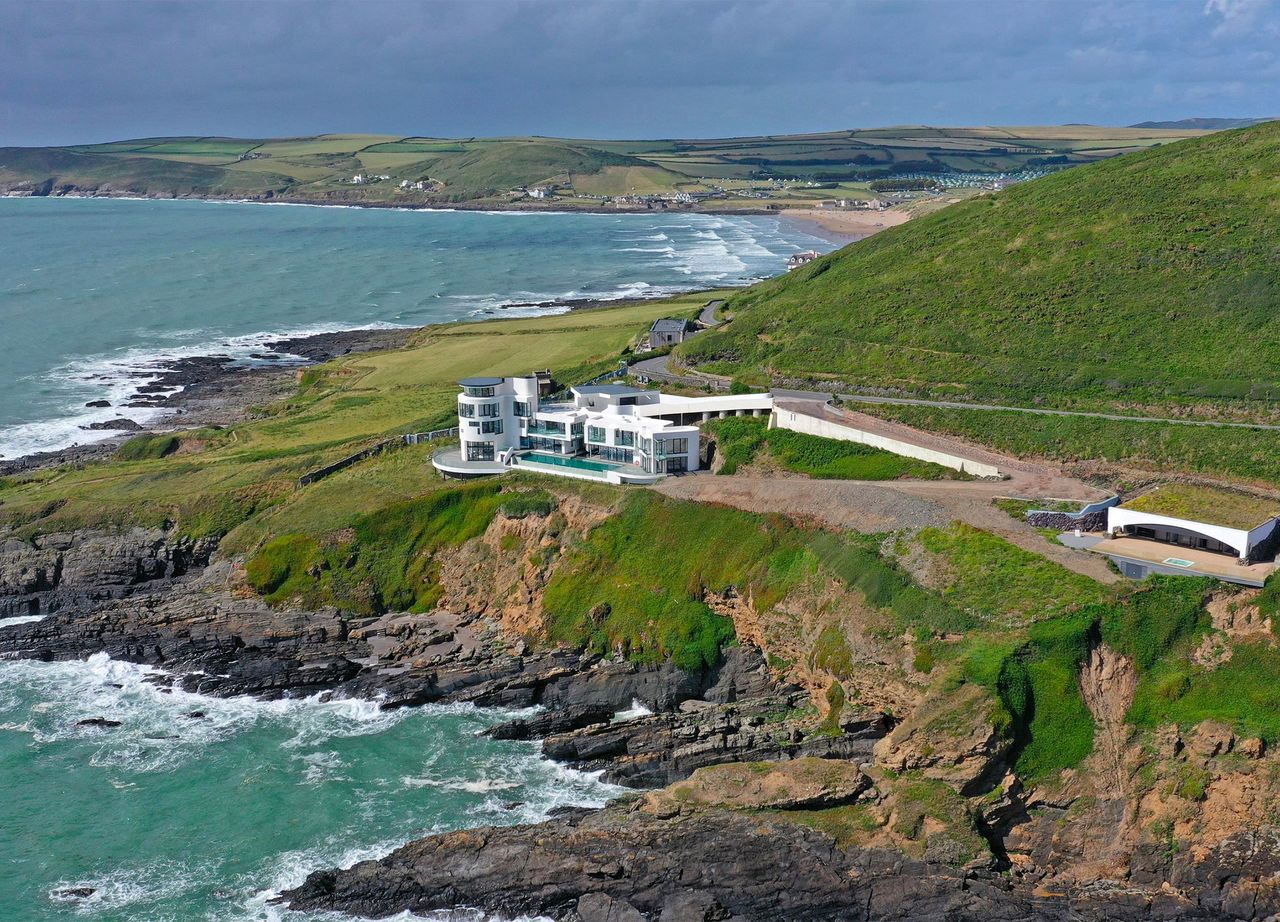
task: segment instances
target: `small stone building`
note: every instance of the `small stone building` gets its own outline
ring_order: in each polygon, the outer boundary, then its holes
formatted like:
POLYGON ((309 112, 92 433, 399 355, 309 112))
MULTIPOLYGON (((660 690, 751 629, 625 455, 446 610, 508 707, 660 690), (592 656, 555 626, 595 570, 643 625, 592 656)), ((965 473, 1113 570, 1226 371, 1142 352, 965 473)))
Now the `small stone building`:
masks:
POLYGON ((661 318, 654 321, 649 332, 648 342, 651 349, 658 349, 682 343, 699 328, 693 321, 675 318, 661 318))

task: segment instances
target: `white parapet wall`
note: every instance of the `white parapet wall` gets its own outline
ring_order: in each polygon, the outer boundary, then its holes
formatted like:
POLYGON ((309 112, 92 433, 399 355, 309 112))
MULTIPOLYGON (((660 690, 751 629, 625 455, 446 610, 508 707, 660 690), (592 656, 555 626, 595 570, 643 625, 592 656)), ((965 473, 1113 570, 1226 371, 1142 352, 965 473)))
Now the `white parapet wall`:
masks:
POLYGON ((895 438, 867 431, 825 415, 812 415, 790 407, 774 407, 769 419, 769 428, 782 428, 835 440, 854 442, 885 450, 901 456, 934 463, 977 477, 988 478, 1000 478, 1004 475, 996 466, 957 455, 932 449, 895 438))

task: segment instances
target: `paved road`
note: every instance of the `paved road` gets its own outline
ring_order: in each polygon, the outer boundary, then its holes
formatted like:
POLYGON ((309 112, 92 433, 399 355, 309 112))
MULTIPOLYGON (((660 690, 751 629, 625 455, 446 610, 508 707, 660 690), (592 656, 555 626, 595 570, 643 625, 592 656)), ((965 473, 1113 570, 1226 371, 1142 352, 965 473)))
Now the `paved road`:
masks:
POLYGON ((699 322, 706 327, 714 327, 720 325, 723 321, 717 319, 715 315, 718 309, 725 303, 723 299, 716 299, 709 302, 703 309, 699 316, 699 322))
MULTIPOLYGON (((715 381, 727 382, 731 379, 726 377, 699 373, 680 374, 670 371, 668 364, 669 354, 633 362, 630 367, 633 374, 644 375, 652 379, 688 384, 696 386, 715 381)), ((714 315, 724 303, 724 299, 715 299, 708 302, 701 311, 697 321, 705 327, 714 328, 725 322, 714 315)))
MULTIPOLYGON (((1000 411, 1059 416, 1070 416, 1129 422, 1159 423, 1207 427, 1235 428, 1280 431, 1280 425, 1203 420, 1192 420, 1162 417, 1137 416, 1085 411, 1072 411, 1030 407, 1023 407, 921 399, 851 394, 838 394, 840 400, 870 404, 883 404, 984 411, 1000 411)), ((830 392, 818 392, 783 389, 773 389, 773 394, 779 397, 799 399, 826 400, 834 395, 830 392)))

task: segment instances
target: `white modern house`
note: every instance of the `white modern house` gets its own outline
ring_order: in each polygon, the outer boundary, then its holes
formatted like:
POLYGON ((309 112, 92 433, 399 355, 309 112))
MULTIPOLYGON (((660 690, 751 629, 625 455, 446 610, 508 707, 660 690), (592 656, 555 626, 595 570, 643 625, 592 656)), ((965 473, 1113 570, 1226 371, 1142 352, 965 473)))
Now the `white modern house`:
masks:
POLYGON ((1230 489, 1191 484, 1169 483, 1107 509, 1106 538, 1089 549, 1112 557, 1128 577, 1141 578, 1151 573, 1179 573, 1202 574, 1248 585, 1260 585, 1275 567, 1274 560, 1280 541, 1280 500, 1230 489))
POLYGON ((668 474, 697 470, 700 465, 700 435, 697 423, 724 416, 769 415, 773 399, 768 393, 685 398, 622 385, 596 385, 571 388, 571 400, 561 402, 540 401, 537 375, 512 377, 475 377, 462 380, 458 403, 459 447, 436 454, 432 464, 444 474, 462 477, 484 476, 517 469, 616 483, 653 483, 668 474))

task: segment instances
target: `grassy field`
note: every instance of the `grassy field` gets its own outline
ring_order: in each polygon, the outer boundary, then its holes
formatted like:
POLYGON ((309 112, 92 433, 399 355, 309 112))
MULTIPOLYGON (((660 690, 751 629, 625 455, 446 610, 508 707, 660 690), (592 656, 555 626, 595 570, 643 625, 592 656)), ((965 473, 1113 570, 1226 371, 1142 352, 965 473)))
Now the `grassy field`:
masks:
POLYGON ((629 141, 573 140, 533 137, 451 139, 358 134, 335 134, 301 138, 243 139, 212 137, 150 138, 59 148, 0 148, 0 188, 24 188, 47 180, 84 189, 110 188, 144 194, 262 195, 268 192, 323 201, 501 202, 511 189, 550 181, 561 185, 567 204, 591 204, 575 196, 609 196, 728 189, 728 196, 711 200, 721 207, 761 207, 761 200, 737 194, 753 188, 767 191, 773 205, 806 205, 823 198, 868 195, 864 181, 898 171, 1000 171, 1073 165, 1201 133, 1184 129, 1103 129, 1072 126, 1045 128, 933 128, 907 127, 793 136, 695 140, 629 141), (399 180, 434 179, 431 192, 406 193, 398 189, 399 180), (348 182, 355 172, 392 175, 392 181, 354 186, 348 182), (781 191, 768 185, 773 177, 802 181, 781 191), (830 188, 809 187, 804 182, 832 184, 830 188))
POLYGON ((1165 145, 1017 185, 997 195, 974 198, 881 233, 732 297, 733 323, 681 347, 683 358, 724 374, 752 373, 916 395, 1064 406, 1181 405, 1208 412, 1218 403, 1250 405, 1264 413, 1280 391, 1275 369, 1280 353, 1280 321, 1273 308, 1280 295, 1275 208, 1280 157, 1280 122, 1165 145))
MULTIPOLYGON (((353 356, 304 371, 295 396, 230 429, 208 429, 134 439, 112 461, 0 479, 0 519, 26 535, 88 524, 162 524, 191 535, 225 535, 223 551, 245 555, 247 581, 271 603, 336 604, 356 614, 430 609, 440 596, 440 565, 452 549, 482 533, 496 515, 552 515, 570 493, 617 511, 585 535, 544 549, 550 580, 543 598, 549 641, 700 670, 736 640, 732 622, 708 605, 707 593, 734 590, 767 619, 796 590, 822 594, 837 586, 862 597, 875 637, 913 639, 916 671, 929 674, 940 695, 965 684, 997 713, 997 729, 1011 740, 1019 774, 1033 783, 1079 763, 1092 749, 1093 721, 1081 696, 1077 672, 1098 638, 1135 659, 1141 681, 1130 720, 1139 727, 1216 717, 1249 732, 1280 739, 1272 689, 1280 686, 1280 658, 1269 647, 1240 645, 1231 659, 1215 667, 1196 665, 1189 654, 1210 627, 1204 597, 1222 590, 1210 581, 1171 577, 1105 587, 986 532, 960 525, 895 536, 837 534, 775 516, 668 499, 653 492, 524 476, 471 484, 444 481, 430 468, 430 445, 389 451, 299 490, 293 487, 298 474, 384 436, 450 421, 459 376, 527 371, 533 355, 570 381, 610 366, 655 316, 694 311, 706 294, 669 302, 427 329, 403 350, 353 356), (905 563, 931 558, 931 585, 917 583, 905 563)), ((853 640, 830 623, 813 639, 808 662, 847 682, 859 672, 853 640)), ((830 699, 837 715, 847 702, 838 684, 830 699)))
POLYGON ((732 417, 707 423, 704 430, 715 437, 718 451, 724 460, 719 474, 732 475, 742 466, 761 456, 780 468, 820 479, 887 480, 903 478, 934 479, 957 477, 957 473, 939 465, 907 458, 870 446, 832 440, 782 429, 768 430, 764 418, 732 417))
MULTIPOLYGON (((656 317, 697 309, 707 298, 706 294, 635 306, 572 312, 558 316, 448 325, 425 329, 407 349, 349 357, 305 371, 297 394, 254 419, 221 431, 177 434, 192 450, 173 453, 171 446, 145 439, 110 463, 46 471, 19 478, 0 478, 0 521, 18 526, 25 532, 43 532, 102 522, 153 524, 171 521, 188 534, 225 533, 269 509, 274 529, 288 530, 291 511, 302 517, 323 519, 397 491, 422 492, 435 480, 424 449, 403 449, 334 479, 348 489, 334 489, 332 480, 295 493, 292 486, 298 476, 386 436, 452 425, 457 379, 468 374, 522 374, 534 366, 551 367, 562 381, 582 380, 616 365, 623 351, 656 317), (386 472, 391 485, 364 482, 366 471, 386 472)), ((244 540, 250 543, 252 528, 245 523, 244 540)))

